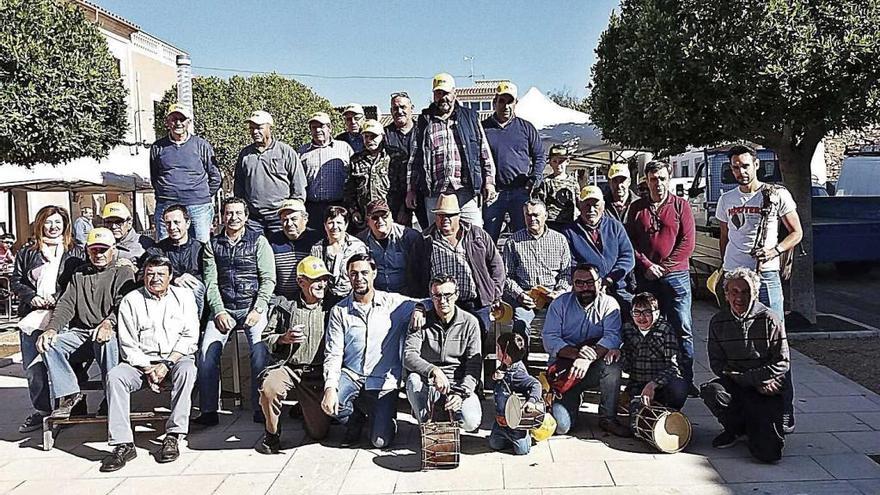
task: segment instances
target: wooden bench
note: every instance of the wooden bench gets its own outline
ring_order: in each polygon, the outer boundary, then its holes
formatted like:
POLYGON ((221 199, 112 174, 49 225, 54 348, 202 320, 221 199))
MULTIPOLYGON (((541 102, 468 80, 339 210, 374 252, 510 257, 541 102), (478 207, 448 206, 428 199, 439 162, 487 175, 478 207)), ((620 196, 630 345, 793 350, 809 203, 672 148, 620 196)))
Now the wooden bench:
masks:
POLYGON ((707 289, 706 284, 709 276, 715 271, 721 268, 723 260, 720 258, 719 247, 719 240, 704 234, 698 233, 695 238, 696 242, 694 252, 690 259, 690 271, 692 286, 692 291, 695 298, 700 299, 714 299, 714 296, 707 289))
MULTIPOLYGON (((107 416, 98 416, 95 414, 90 414, 83 416, 73 416, 67 419, 56 419, 49 416, 45 417, 43 421, 43 451, 49 451, 53 448, 55 440, 60 433, 62 427, 72 425, 95 424, 106 424, 108 420, 107 416)), ((164 424, 170 416, 170 412, 160 411, 154 411, 152 412, 138 412, 130 414, 130 420, 132 424, 139 423, 148 423, 161 422, 164 428, 164 424)))

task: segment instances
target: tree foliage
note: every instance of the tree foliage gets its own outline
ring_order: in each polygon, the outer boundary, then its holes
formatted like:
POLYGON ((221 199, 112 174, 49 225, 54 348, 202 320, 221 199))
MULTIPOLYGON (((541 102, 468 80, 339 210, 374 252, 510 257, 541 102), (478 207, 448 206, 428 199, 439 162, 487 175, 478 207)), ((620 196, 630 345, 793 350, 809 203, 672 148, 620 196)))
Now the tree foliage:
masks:
POLYGON ((3 0, 0 4, 0 161, 28 165, 42 162, 56 164, 87 156, 97 158, 105 157, 110 149, 121 142, 127 130, 126 91, 121 80, 118 66, 98 28, 86 19, 80 9, 71 3, 54 0, 3 0))
MULTIPOLYGON (((193 87, 193 102, 195 118, 195 132, 212 144, 224 175, 224 184, 228 187, 231 183, 235 162, 240 151, 252 142, 247 130, 246 118, 255 110, 265 110, 274 117, 273 137, 295 147, 310 140, 307 120, 312 113, 319 111, 327 112, 333 118, 337 113, 328 101, 300 82, 274 74, 246 77, 234 76, 227 80, 216 77, 194 77, 192 81, 193 87)), ((166 108, 177 100, 176 87, 166 92, 156 111, 156 115, 163 115, 166 108)), ((166 135, 163 119, 156 118, 156 136, 166 135)), ((337 118, 334 123, 338 128, 340 122, 337 118)))
POLYGON ((577 96, 570 90, 566 86, 558 90, 552 90, 547 93, 547 97, 552 101, 561 106, 572 109, 584 112, 588 111, 587 102, 585 98, 581 98, 577 96))

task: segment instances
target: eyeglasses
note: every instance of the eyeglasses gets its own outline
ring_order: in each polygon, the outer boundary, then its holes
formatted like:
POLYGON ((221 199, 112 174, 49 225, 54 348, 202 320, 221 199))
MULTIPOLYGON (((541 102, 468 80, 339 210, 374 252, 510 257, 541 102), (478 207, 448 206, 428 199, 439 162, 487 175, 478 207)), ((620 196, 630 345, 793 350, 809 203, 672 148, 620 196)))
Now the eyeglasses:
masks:
POLYGON ((654 312, 654 310, 650 309, 640 310, 632 309, 631 313, 633 317, 646 317, 651 316, 654 312))
POLYGON ((401 97, 410 98, 410 97, 407 92, 402 91, 400 92, 395 92, 391 94, 391 99, 398 98, 396 97, 401 97))
POLYGON ((431 294, 431 298, 440 301, 438 300, 443 300, 447 301, 457 294, 457 292, 453 291, 455 292, 441 293, 433 293, 431 294))
POLYGON ((576 287, 588 287, 593 285, 597 282, 596 281, 595 279, 583 279, 579 280, 574 280, 573 283, 576 287))
POLYGON ((388 217, 389 213, 390 212, 385 212, 387 213, 380 213, 374 214, 370 216, 370 219, 374 221, 379 221, 380 219, 384 219, 388 217))
POLYGON ((109 218, 105 218, 103 222, 107 225, 113 225, 122 224, 128 221, 128 219, 123 219, 116 217, 113 217, 109 218))

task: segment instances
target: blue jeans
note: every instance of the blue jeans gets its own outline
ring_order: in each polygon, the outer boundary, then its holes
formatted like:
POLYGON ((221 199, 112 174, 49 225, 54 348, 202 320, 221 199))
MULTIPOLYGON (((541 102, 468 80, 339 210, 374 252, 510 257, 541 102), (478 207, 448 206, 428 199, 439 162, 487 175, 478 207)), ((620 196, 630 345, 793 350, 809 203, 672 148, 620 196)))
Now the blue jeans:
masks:
POLYGON ((500 190, 496 199, 493 203, 484 207, 483 214, 484 228, 492 237, 496 242, 500 235, 506 212, 509 216, 510 221, 508 225, 510 233, 515 232, 525 227, 523 208, 524 203, 529 200, 529 193, 524 187, 522 188, 500 190))
POLYGON ((44 415, 48 415, 52 410, 49 393, 49 383, 46 366, 43 361, 32 365, 33 362, 39 354, 36 345, 37 338, 44 332, 37 330, 28 335, 23 332, 19 332, 20 336, 20 348, 22 356, 22 367, 26 374, 30 399, 34 409, 44 415))
POLYGON ((350 420, 358 421, 365 415, 369 420, 370 443, 376 448, 389 448, 396 435, 396 410, 397 390, 366 390, 363 383, 352 379, 346 372, 341 372, 338 388, 338 398, 339 406, 338 413, 335 417, 341 424, 348 424, 350 420))
MULTIPOLYGON (((674 377, 664 386, 655 388, 654 397, 652 401, 652 405, 660 405, 677 410, 681 409, 687 400, 690 383, 683 378, 679 377, 674 377)), ((641 401, 635 398, 640 395, 646 383, 629 383, 626 388, 627 394, 631 397, 631 401, 629 405, 630 417, 632 423, 634 424, 636 414, 641 406, 641 401)))
POLYGON ((531 437, 528 431, 522 430, 514 430, 508 427, 502 427, 495 421, 488 439, 489 446, 494 450, 503 450, 507 448, 512 447, 514 455, 525 455, 529 453, 531 445, 531 437))
POLYGON ((609 419, 615 419, 621 379, 621 370, 619 361, 609 365, 605 364, 604 359, 599 359, 591 363, 584 379, 563 395, 561 399, 555 401, 552 406, 552 415, 557 422, 556 434, 566 434, 576 425, 577 417, 581 402, 581 394, 586 390, 598 387, 601 395, 599 414, 609 419))
MULTIPOLYGON (((214 216, 214 208, 212 203, 201 204, 185 206, 190 216, 191 222, 191 226, 189 230, 189 235, 204 243, 209 243, 214 216)), ((156 237, 157 241, 169 237, 163 219, 163 213, 167 207, 177 203, 173 201, 163 200, 157 200, 154 216, 154 221, 156 229, 156 237)))
MULTIPOLYGON (((203 414, 216 412, 219 407, 220 375, 220 363, 223 349, 231 333, 220 333, 212 319, 206 327, 199 350, 198 381, 200 410, 203 414)), ((268 322, 264 313, 259 320, 253 327, 247 327, 244 322, 250 309, 231 310, 227 309, 228 314, 234 318, 237 325, 233 331, 243 328, 246 334, 250 352, 251 376, 251 404, 255 411, 260 411, 259 402, 259 376, 269 363, 269 349, 261 339, 262 332, 268 322)))
MULTIPOLYGON (((406 393, 414 415, 419 423, 428 421, 428 407, 429 401, 435 404, 441 399, 441 395, 432 384, 425 384, 427 380, 417 373, 410 373, 407 378, 406 385, 406 393)), ((463 402, 461 409, 454 414, 454 420, 463 422, 461 426, 464 431, 472 431, 478 429, 482 420, 482 411, 479 399, 476 394, 470 394, 463 402)))
POLYGON ((689 384, 693 382, 694 349, 691 308, 692 302, 692 291, 689 271, 677 271, 669 273, 657 280, 639 280, 640 290, 646 290, 653 293, 659 300, 661 312, 675 330, 679 339, 680 355, 680 363, 684 379, 689 384))
POLYGON ((92 329, 84 329, 72 328, 58 334, 57 341, 47 349, 43 356, 49 376, 52 396, 56 399, 80 392, 78 379, 70 361, 80 362, 94 357, 100 368, 106 391, 106 374, 119 363, 119 350, 115 333, 107 343, 95 343, 90 336, 92 329))
POLYGON ((784 322, 784 307, 782 286, 780 276, 778 271, 773 271, 764 271, 760 272, 761 285, 759 291, 759 301, 766 305, 784 322))

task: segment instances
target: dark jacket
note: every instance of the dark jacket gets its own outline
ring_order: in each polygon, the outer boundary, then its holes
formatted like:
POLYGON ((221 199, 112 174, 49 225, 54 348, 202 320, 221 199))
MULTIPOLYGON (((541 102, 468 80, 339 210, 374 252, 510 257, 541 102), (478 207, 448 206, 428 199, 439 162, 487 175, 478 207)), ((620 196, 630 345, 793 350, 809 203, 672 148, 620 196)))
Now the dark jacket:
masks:
POLYGON ((259 281, 257 257, 257 241, 261 234, 255 231, 247 230, 240 241, 232 247, 225 233, 211 238, 213 256, 217 267, 218 288, 219 287, 224 306, 229 309, 245 309, 250 308, 256 298, 259 287, 259 281))
MULTIPOLYGON (((12 292, 19 298, 18 313, 20 317, 24 317, 33 310, 30 304, 31 300, 36 296, 36 281, 31 276, 31 272, 46 263, 36 243, 24 247, 18 252, 10 282, 12 292)), ((60 298, 77 268, 85 263, 86 255, 82 248, 75 246, 63 254, 61 259, 54 297, 56 301, 60 298)))
MULTIPOLYGON (((481 126, 477 112, 456 102, 452 114, 449 118, 456 122, 455 130, 456 140, 461 152, 462 167, 462 175, 467 170, 470 174, 470 182, 475 194, 479 195, 483 185, 483 168, 487 165, 481 162, 480 151, 482 135, 480 131, 481 126)), ((433 185, 433 176, 427 169, 426 154, 430 153, 428 128, 431 116, 437 113, 436 107, 433 103, 419 115, 414 132, 416 132, 412 161, 412 174, 411 181, 414 190, 422 192, 430 196, 433 185)))
MULTIPOLYGON (((470 263, 476 285, 481 307, 485 307, 501 299, 503 291, 503 282, 506 277, 506 271, 502 258, 489 234, 481 228, 461 220, 460 227, 462 234, 461 241, 470 263)), ((409 258, 412 262, 409 274, 416 279, 409 285, 419 290, 418 296, 427 297, 431 272, 430 262, 433 250, 434 234, 438 229, 435 224, 422 232, 421 239, 413 246, 414 252, 409 258)))
POLYGON ((379 199, 387 201, 392 182, 391 171, 391 163, 401 161, 405 156, 405 152, 395 148, 388 147, 382 144, 378 156, 374 159, 366 149, 352 156, 350 164, 350 171, 344 185, 344 202, 349 211, 358 213, 358 220, 355 224, 356 231, 366 226, 366 207, 371 201, 379 199))
POLYGON ((182 245, 176 245, 170 237, 162 240, 157 244, 147 250, 147 257, 156 256, 160 255, 169 258, 172 264, 174 279, 185 273, 189 274, 204 282, 203 273, 203 259, 205 248, 205 244, 190 236, 187 243, 182 245))
POLYGON ((601 251, 591 242, 585 228, 579 219, 565 227, 562 232, 569 242, 573 264, 584 263, 589 263, 598 267, 600 277, 604 278, 608 277, 614 281, 618 290, 627 288, 627 278, 635 266, 635 260, 633 248, 623 225, 606 213, 600 218, 599 230, 602 247, 601 251))
POLYGON ((299 295, 295 300, 289 300, 283 297, 275 296, 270 304, 269 321, 262 334, 262 340, 266 344, 276 363, 272 368, 287 365, 295 368, 303 366, 310 366, 315 369, 311 373, 321 375, 324 357, 324 335, 329 312, 319 301, 315 307, 308 307, 299 295), (277 342, 280 337, 295 325, 304 325, 304 342, 297 344, 282 344, 277 342))
POLYGON ((434 310, 426 313, 426 322, 420 330, 409 329, 405 340, 404 365, 407 370, 427 378, 436 366, 440 368, 453 385, 462 385, 468 393, 473 393, 481 376, 482 361, 479 324, 476 317, 457 307, 453 319, 447 324, 442 321, 434 310))

